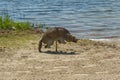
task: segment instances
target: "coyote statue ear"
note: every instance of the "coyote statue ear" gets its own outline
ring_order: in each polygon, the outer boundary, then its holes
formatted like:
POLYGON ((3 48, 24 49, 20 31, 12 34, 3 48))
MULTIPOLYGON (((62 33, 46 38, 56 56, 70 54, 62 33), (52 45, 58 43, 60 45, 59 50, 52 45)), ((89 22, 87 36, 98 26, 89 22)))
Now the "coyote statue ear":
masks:
POLYGON ((78 39, 77 40, 75 36, 72 36, 72 42, 76 42, 75 43, 79 40, 78 39))

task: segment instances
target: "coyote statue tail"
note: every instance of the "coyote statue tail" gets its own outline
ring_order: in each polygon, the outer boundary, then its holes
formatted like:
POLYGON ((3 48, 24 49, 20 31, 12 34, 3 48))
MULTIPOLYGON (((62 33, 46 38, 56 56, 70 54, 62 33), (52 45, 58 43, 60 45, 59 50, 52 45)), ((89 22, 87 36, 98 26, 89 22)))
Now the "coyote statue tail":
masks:
POLYGON ((41 52, 42 44, 42 38, 39 42, 38 48, 39 52, 41 52))

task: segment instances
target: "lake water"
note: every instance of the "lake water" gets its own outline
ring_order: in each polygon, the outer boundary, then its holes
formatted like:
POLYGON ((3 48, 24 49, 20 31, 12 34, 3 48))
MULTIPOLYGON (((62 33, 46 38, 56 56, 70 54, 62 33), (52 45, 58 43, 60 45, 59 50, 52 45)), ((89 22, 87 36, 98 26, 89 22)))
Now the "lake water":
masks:
POLYGON ((6 11, 8 12, 11 18, 17 21, 28 21, 36 24, 41 23, 45 23, 46 25, 51 27, 56 26, 61 26, 67 28, 71 33, 79 38, 99 39, 110 38, 114 38, 120 36, 120 0, 0 0, 0 15, 3 15, 5 12, 6 11))

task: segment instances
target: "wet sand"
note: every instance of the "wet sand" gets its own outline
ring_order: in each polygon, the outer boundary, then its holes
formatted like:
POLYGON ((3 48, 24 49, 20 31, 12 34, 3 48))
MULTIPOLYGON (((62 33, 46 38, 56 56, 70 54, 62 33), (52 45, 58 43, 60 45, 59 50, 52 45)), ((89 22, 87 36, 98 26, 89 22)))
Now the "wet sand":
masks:
POLYGON ((58 50, 60 51, 58 52, 54 52, 55 48, 53 45, 52 48, 48 49, 42 48, 42 52, 40 53, 39 53, 37 48, 38 46, 38 41, 28 41, 30 42, 26 43, 26 47, 8 48, 0 48, 0 80, 119 80, 120 78, 120 44, 119 40, 118 42, 94 41, 84 40, 80 40, 76 43, 68 43, 64 45, 65 44, 60 44, 58 50))

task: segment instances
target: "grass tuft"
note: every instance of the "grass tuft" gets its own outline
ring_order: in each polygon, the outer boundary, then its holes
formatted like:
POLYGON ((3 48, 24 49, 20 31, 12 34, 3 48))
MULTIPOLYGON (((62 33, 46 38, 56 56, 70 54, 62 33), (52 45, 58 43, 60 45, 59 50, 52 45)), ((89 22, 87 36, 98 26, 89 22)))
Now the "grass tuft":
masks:
MULTIPOLYGON (((34 23, 32 26, 32 23, 28 22, 25 22, 15 21, 12 19, 10 17, 7 13, 5 16, 0 16, 0 30, 9 30, 13 29, 18 30, 28 30, 34 28, 35 28, 35 27, 34 23)), ((40 23, 40 24, 37 25, 37 28, 41 28, 40 29, 44 28, 45 24, 40 23)))
POLYGON ((31 23, 27 22, 15 22, 15 21, 11 19, 9 15, 6 15, 3 17, 0 16, 0 29, 7 30, 11 30, 9 29, 15 28, 17 30, 26 30, 31 28, 31 23))

